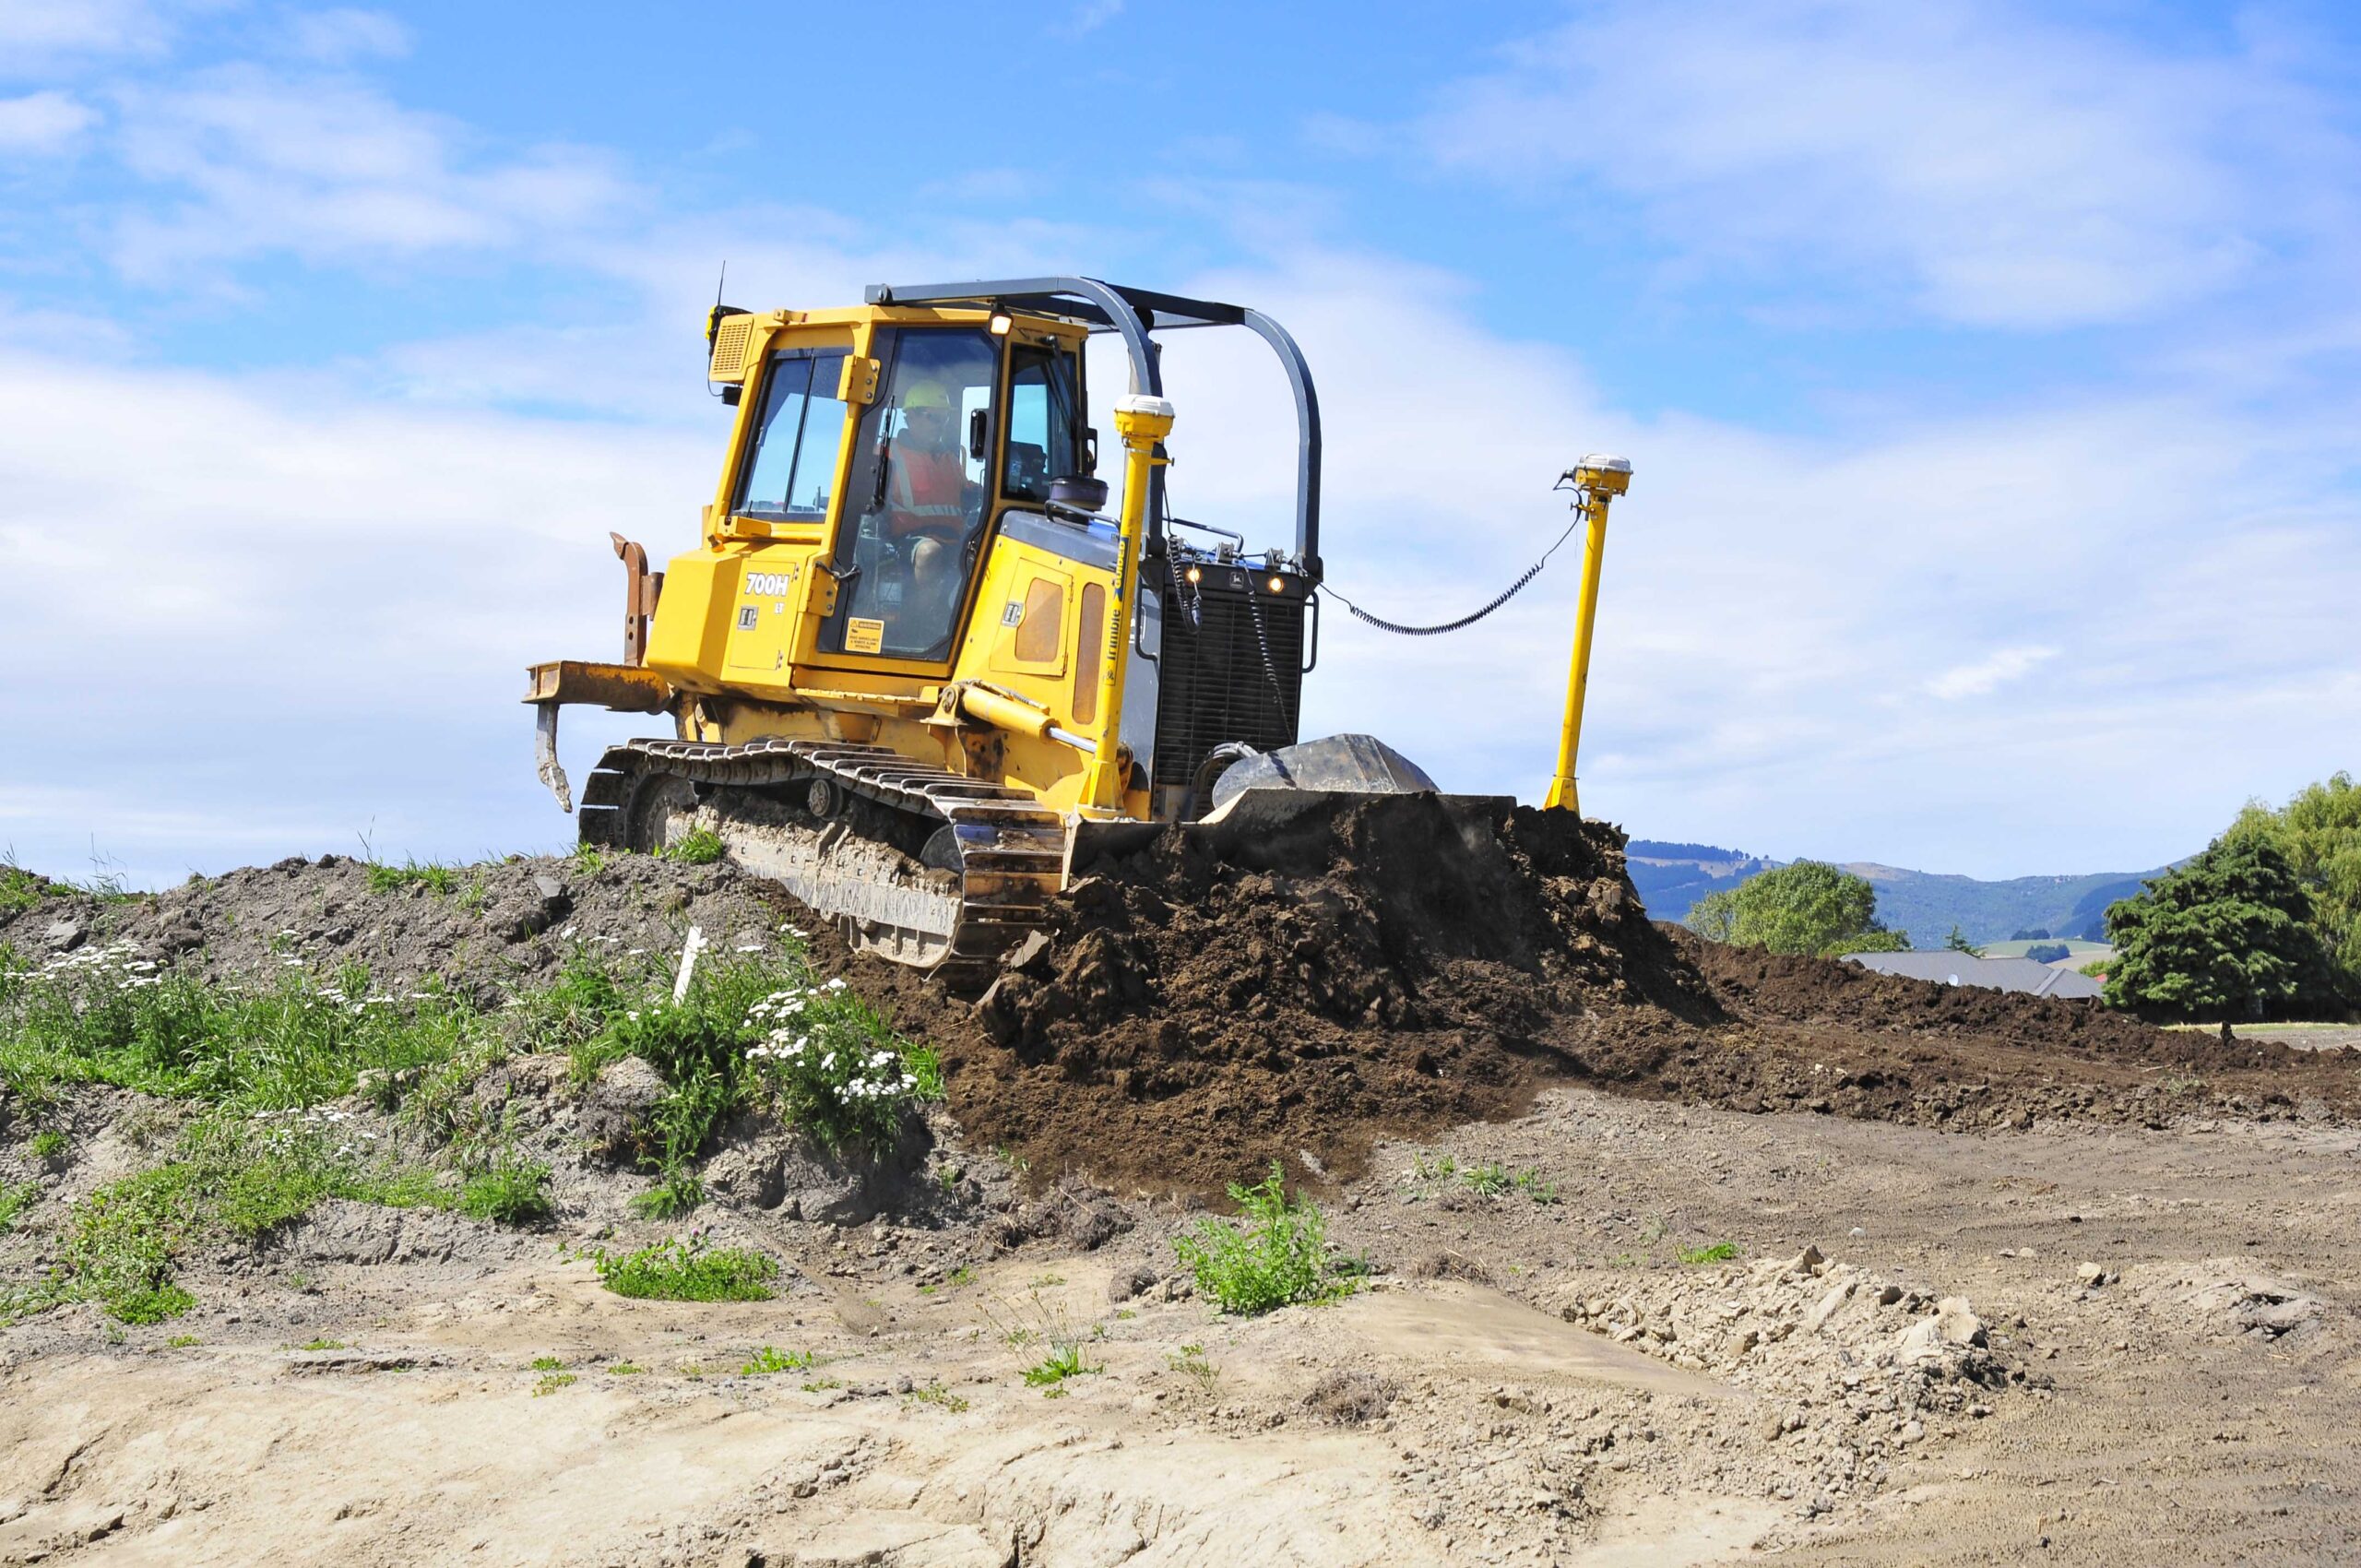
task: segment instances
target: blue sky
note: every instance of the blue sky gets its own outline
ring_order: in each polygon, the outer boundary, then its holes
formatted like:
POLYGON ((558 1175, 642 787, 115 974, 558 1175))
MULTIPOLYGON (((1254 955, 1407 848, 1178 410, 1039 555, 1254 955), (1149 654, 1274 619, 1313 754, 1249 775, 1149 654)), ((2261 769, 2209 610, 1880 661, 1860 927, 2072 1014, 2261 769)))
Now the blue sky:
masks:
MULTIPOLYGON (((53 873, 106 859, 143 882, 328 849, 444 858, 563 843, 570 829, 532 780, 521 669, 536 658, 608 654, 618 584, 606 532, 687 549, 724 429, 699 377, 701 315, 726 256, 734 303, 824 305, 875 281, 1067 270, 1260 303, 1297 330, 1321 379, 1332 441, 1325 552, 1337 587, 1396 620, 1446 620, 1491 597, 1563 523, 1549 481, 1583 450, 1627 450, 1639 474, 1612 531, 1584 771, 1585 805, 1643 835, 1989 875, 2140 868, 2189 851, 2237 807, 2351 765, 2361 709, 2355 658, 2356 35, 2332 7, 1759 4, 1439 6, 1024 6, 836 8, 412 6, 364 10, 150 0, 0 5, 0 535, 17 653, 0 690, 0 846, 53 873)), ((1333 619, 1305 720, 1386 735, 1453 788, 1537 794, 1548 773, 1576 574, 1566 555, 1507 612, 1454 638, 1400 642, 1333 619)), ((1276 536, 1290 490, 1284 389, 1254 347, 1196 339, 1172 351, 1177 493, 1190 508, 1276 536)), ((568 715, 571 764, 629 724, 568 715)))

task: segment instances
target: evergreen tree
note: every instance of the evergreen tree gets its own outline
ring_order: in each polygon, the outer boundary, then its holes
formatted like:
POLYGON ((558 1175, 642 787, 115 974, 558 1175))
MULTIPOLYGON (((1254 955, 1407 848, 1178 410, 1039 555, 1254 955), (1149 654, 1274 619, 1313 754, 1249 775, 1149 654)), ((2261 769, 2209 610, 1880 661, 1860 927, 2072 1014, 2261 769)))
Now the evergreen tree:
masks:
POLYGON ((2317 1017, 2342 1014, 2343 1008, 2328 953, 2312 923, 2312 899, 2280 850, 2260 834, 2225 835, 2189 862, 2147 884, 2141 894, 2110 905, 2105 919, 2118 955, 2104 992, 2107 1003, 2154 1017, 2203 1020, 2317 1017))

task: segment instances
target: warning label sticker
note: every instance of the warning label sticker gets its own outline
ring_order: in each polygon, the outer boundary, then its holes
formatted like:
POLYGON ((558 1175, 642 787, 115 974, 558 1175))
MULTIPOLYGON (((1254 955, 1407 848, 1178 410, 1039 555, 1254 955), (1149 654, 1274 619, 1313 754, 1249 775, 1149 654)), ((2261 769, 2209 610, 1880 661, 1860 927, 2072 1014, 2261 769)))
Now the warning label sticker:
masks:
POLYGON ((846 645, 847 652, 874 654, 881 650, 884 624, 883 620, 854 617, 848 620, 846 645))

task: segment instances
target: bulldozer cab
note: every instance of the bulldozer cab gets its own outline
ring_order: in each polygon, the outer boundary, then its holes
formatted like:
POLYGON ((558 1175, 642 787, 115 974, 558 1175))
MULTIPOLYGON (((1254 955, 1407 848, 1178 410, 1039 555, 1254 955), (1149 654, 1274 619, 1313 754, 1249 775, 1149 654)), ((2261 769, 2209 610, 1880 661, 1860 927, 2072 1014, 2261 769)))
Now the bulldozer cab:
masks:
MULTIPOLYGON (((988 325, 884 327, 872 336, 871 355, 880 365, 878 395, 853 422, 846 499, 835 521, 830 567, 840 589, 836 611, 821 625, 821 653, 937 663, 946 661, 967 617, 986 541, 1005 509, 1047 502, 1053 478, 1079 478, 1075 461, 1089 445, 1079 423, 1084 374, 1076 346, 1045 335, 1043 342, 1018 340, 1013 320, 996 336, 988 325)), ((846 416, 829 409, 823 421, 841 426, 846 416)))
POLYGON ((835 585, 835 608, 820 619, 813 650, 821 661, 860 668, 910 664, 938 669, 948 664, 965 628, 993 528, 1011 507, 1042 507, 1057 481, 1087 480, 1096 460, 1096 434, 1087 426, 1082 330, 1065 324, 972 311, 926 313, 936 319, 860 324, 850 331, 817 323, 786 329, 745 376, 735 470, 724 505, 731 522, 824 531, 826 547, 818 563, 835 585))

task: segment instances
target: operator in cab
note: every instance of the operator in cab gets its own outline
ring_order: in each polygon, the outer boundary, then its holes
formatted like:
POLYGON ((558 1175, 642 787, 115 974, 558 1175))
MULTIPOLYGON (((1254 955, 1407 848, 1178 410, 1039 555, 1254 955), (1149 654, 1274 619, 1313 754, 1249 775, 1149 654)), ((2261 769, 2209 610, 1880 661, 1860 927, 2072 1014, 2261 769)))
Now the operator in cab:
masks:
POLYGON ((968 481, 954 403, 943 383, 929 379, 911 384, 900 401, 904 426, 893 442, 886 492, 886 535, 902 552, 910 571, 908 593, 901 611, 917 626, 946 625, 961 579, 960 543, 967 533, 970 513, 979 498, 979 487, 968 481))

